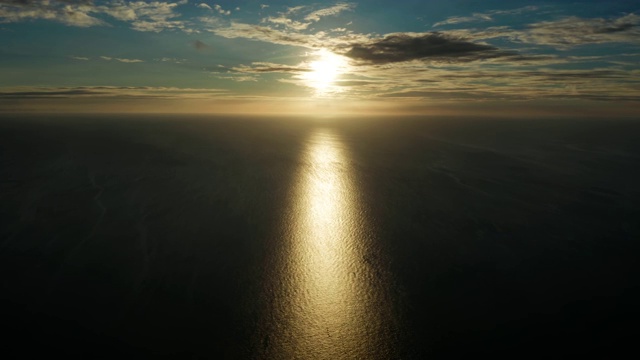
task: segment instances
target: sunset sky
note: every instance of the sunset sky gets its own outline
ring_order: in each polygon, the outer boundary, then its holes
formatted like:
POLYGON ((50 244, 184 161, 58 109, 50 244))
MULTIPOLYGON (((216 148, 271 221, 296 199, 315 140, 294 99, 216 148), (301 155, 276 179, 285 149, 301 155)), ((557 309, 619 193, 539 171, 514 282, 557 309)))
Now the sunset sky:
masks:
POLYGON ((167 0, 151 1, 93 0, 0 0, 0 111, 155 112, 250 113, 399 113, 418 114, 441 113, 577 113, 634 115, 640 108, 640 4, 636 1, 511 1, 431 0, 338 2, 332 1, 237 1, 167 0))

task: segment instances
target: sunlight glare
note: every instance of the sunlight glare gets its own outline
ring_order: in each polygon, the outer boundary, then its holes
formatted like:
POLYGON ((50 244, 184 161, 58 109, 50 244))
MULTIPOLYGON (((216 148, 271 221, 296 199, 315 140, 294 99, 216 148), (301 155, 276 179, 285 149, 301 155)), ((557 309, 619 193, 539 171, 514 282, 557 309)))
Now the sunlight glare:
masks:
POLYGON ((302 78, 308 86, 314 89, 317 95, 321 96, 333 93, 337 93, 341 91, 339 87, 335 85, 335 81, 343 74, 347 71, 348 63, 345 57, 333 53, 325 49, 321 49, 311 54, 316 59, 309 63, 309 71, 303 74, 302 78))

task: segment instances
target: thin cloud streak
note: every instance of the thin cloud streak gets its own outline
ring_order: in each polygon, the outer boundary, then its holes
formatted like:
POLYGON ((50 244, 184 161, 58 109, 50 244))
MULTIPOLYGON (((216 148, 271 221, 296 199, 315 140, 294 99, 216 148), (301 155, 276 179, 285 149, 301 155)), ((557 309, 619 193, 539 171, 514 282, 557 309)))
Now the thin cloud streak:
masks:
POLYGON ((0 99, 54 98, 94 97, 99 98, 169 98, 207 98, 223 96, 229 92, 224 89, 198 89, 184 88, 162 87, 140 87, 118 86, 91 86, 89 87, 28 87, 0 88, 0 99))
POLYGON ((541 9, 537 6, 527 6, 521 8, 510 10, 494 10, 484 13, 475 13, 470 16, 460 16, 450 17, 443 21, 437 22, 432 27, 437 27, 445 25, 455 25, 463 23, 474 22, 484 22, 493 21, 496 15, 507 16, 520 15, 527 12, 533 12, 541 9))

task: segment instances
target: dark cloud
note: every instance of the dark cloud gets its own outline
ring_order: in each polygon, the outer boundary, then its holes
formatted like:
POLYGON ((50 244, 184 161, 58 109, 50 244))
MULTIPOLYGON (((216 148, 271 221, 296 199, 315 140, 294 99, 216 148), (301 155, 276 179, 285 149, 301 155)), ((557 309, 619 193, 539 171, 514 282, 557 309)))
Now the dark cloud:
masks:
POLYGON ((619 25, 604 27, 599 29, 595 29, 594 32, 597 33, 611 33, 624 32, 632 29, 638 27, 638 24, 630 23, 624 23, 619 25))
POLYGON ((193 42, 193 46, 198 50, 200 51, 205 50, 210 48, 208 45, 201 41, 199 40, 195 40, 197 41, 193 42))
POLYGON ((27 91, 5 92, 0 92, 0 98, 9 98, 13 99, 24 98, 37 98, 60 97, 72 96, 87 95, 101 95, 106 93, 104 92, 96 91, 85 89, 70 89, 66 90, 42 91, 27 91))
POLYGON ((500 57, 514 54, 504 52, 490 45, 476 43, 459 38, 452 38, 438 32, 422 34, 392 34, 366 44, 359 44, 352 47, 345 55, 355 60, 378 64, 392 63, 423 59, 462 61, 463 62, 500 57))

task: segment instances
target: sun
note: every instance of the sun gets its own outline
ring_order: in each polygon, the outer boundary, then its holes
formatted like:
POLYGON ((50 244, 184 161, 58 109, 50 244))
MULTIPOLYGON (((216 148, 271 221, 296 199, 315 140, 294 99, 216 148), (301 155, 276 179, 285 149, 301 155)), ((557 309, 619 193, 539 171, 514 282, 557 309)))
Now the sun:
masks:
POLYGON ((335 85, 335 82, 341 75, 347 71, 348 63, 344 57, 333 53, 325 49, 322 49, 310 54, 316 59, 308 64, 309 70, 301 76, 307 86, 315 89, 317 95, 325 95, 340 92, 339 87, 335 85))

